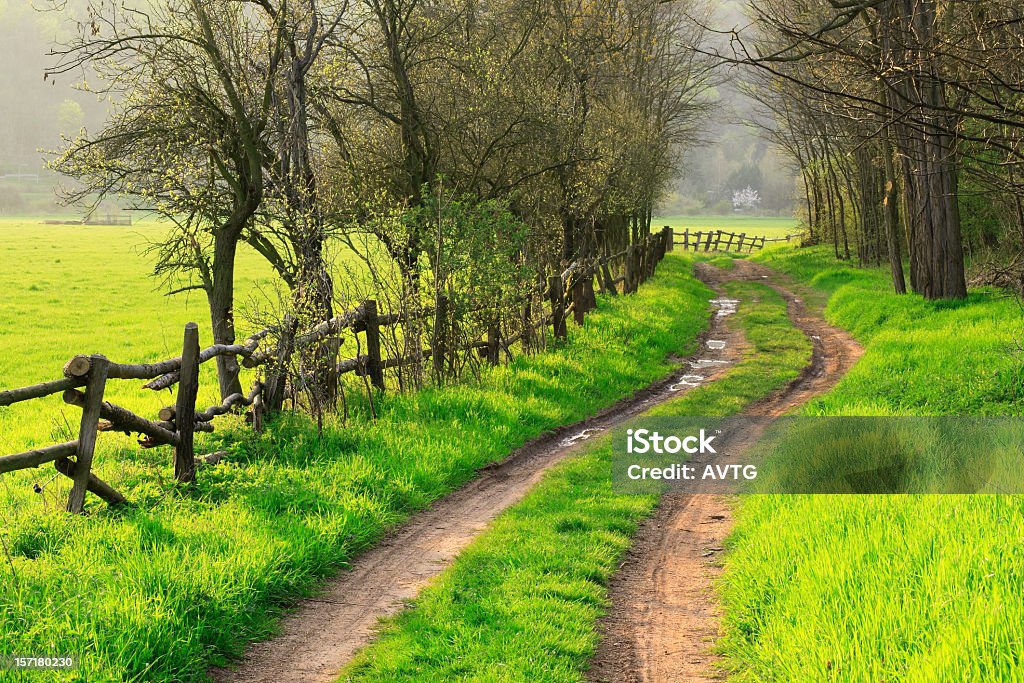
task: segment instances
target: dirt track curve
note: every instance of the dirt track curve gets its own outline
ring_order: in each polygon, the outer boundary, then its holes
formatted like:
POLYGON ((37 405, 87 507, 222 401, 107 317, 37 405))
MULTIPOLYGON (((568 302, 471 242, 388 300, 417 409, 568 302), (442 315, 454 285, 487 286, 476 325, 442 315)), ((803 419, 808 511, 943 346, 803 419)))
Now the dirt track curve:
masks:
MULTIPOLYGON (((616 683, 675 683, 713 681, 723 679, 712 647, 719 635, 718 611, 712 590, 713 581, 721 572, 719 552, 732 524, 728 497, 676 489, 663 496, 654 515, 641 526, 633 545, 612 582, 610 593, 612 608, 601 624, 602 640, 589 672, 590 681, 616 683)), ((858 359, 863 351, 847 332, 831 326, 809 310, 803 301, 781 282, 782 278, 764 266, 738 260, 731 272, 702 266, 702 278, 714 284, 729 279, 749 279, 765 283, 786 298, 789 319, 813 341, 813 360, 798 377, 781 390, 749 407, 745 415, 775 418, 829 390, 858 359)), ((724 451, 719 457, 733 457, 758 437, 748 431, 743 436, 727 434, 724 451)))
POLYGON ((472 482, 417 514, 377 546, 356 558, 351 568, 328 583, 320 596, 303 602, 296 611, 284 619, 279 637, 254 645, 237 668, 210 670, 215 680, 224 683, 307 683, 333 680, 358 649, 371 641, 379 619, 397 613, 501 512, 524 497, 549 468, 578 449, 590 437, 716 377, 742 354, 743 339, 724 323, 735 303, 719 299, 708 330, 699 337, 698 353, 680 361, 679 368, 670 375, 588 419, 550 432, 529 442, 500 463, 482 469, 472 482))

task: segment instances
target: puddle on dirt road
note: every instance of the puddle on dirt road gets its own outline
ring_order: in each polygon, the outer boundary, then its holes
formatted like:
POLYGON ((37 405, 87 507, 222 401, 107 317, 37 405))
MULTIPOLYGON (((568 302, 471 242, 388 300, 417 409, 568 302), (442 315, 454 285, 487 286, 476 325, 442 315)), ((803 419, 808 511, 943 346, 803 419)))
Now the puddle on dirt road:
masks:
POLYGON ((711 350, 722 350, 726 348, 726 342, 721 340, 708 340, 706 343, 707 348, 711 350))
POLYGON ((704 376, 692 374, 688 374, 680 377, 678 382, 669 387, 669 391, 676 392, 686 388, 692 388, 697 386, 706 379, 704 376))
POLYGON ((573 445, 581 441, 587 440, 604 429, 602 428, 587 428, 574 435, 565 439, 561 443, 561 447, 565 448, 573 445))
POLYGON ((715 317, 725 317, 736 313, 739 300, 726 298, 722 297, 722 298, 711 299, 710 303, 718 309, 715 317))

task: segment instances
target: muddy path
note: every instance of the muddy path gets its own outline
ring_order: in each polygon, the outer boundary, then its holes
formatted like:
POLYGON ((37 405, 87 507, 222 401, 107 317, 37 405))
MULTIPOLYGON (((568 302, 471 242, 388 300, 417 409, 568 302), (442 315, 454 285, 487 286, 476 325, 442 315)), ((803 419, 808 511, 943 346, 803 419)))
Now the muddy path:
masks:
MULTIPOLYGON (((723 680, 713 648, 719 634, 719 611, 713 591, 713 581, 720 575, 724 540, 732 525, 730 500, 727 496, 676 489, 663 496, 655 512, 641 527, 610 588, 611 609, 599 626, 603 637, 588 673, 590 681, 624 683, 674 683, 723 680)), ((798 377, 779 391, 753 404, 744 413, 751 416, 773 418, 793 410, 833 387, 862 354, 862 349, 848 333, 832 326, 810 310, 801 296, 782 278, 764 266, 740 260, 730 272, 700 264, 702 279, 717 286, 732 278, 764 282, 786 299, 789 318, 813 343, 812 361, 798 377)), ((759 437, 749 429, 745 434, 725 434, 725 447, 717 458, 733 458, 759 437)))
POLYGON ((737 303, 720 297, 713 300, 710 326, 698 339, 698 351, 691 357, 679 360, 679 367, 670 375, 588 419, 555 430, 530 441, 501 462, 481 469, 476 479, 410 519, 372 549, 356 557, 350 569, 327 583, 318 597, 303 602, 281 624, 281 635, 253 646, 236 668, 210 670, 216 682, 306 683, 333 680, 358 649, 372 641, 379 619, 397 613, 501 512, 524 497, 549 468, 580 449, 590 437, 715 378, 740 357, 745 346, 741 335, 729 329, 726 321, 737 303))

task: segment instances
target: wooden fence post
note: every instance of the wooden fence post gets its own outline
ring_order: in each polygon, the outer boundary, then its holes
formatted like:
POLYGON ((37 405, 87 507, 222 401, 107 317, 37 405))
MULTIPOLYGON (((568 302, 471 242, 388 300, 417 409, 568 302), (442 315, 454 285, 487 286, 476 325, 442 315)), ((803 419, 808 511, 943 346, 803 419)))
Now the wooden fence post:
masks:
POLYGON ((262 434, 263 430, 263 419, 264 411, 263 396, 264 388, 262 384, 253 399, 252 410, 252 424, 254 431, 258 434, 262 434))
POLYGON ((178 482, 187 483, 194 481, 195 477, 194 431, 195 425, 195 407, 198 394, 199 376, 199 336, 197 323, 191 322, 185 325, 181 359, 180 376, 175 407, 175 422, 178 440, 175 450, 174 467, 175 478, 178 482))
POLYGON ((332 336, 325 339, 323 343, 329 360, 328 367, 326 368, 327 384, 326 400, 335 410, 337 407, 337 400, 339 380, 338 365, 340 349, 342 342, 341 338, 332 336))
POLYGON ((288 365, 290 361, 298 320, 293 316, 287 315, 283 321, 281 333, 276 352, 276 357, 272 365, 268 367, 266 380, 263 391, 265 412, 272 413, 282 410, 285 396, 285 391, 288 374, 288 365))
POLYGON ((572 284, 570 290, 573 306, 573 311, 574 319, 577 325, 582 325, 585 312, 585 294, 583 288, 583 280, 575 271, 570 276, 572 279, 572 284))
POLYGON ((380 390, 385 389, 381 354, 380 331, 378 317, 377 304, 376 300, 366 300, 363 305, 366 330, 367 354, 368 358, 366 371, 374 387, 380 390))
POLYGON ((635 245, 630 245, 626 251, 624 266, 624 271, 623 294, 629 294, 635 291, 635 281, 636 277, 635 266, 635 259, 634 255, 635 249, 635 245))
POLYGON ((85 497, 89 484, 101 410, 109 366, 109 361, 102 355, 92 355, 89 361, 86 389, 86 402, 82 410, 75 464, 73 470, 68 466, 72 474, 73 484, 68 500, 67 507, 68 512, 78 514, 83 511, 85 497))
POLYGON ((549 276, 548 281, 549 297, 551 305, 553 332, 554 336, 559 339, 565 339, 567 335, 567 331, 564 316, 564 295, 561 278, 558 274, 549 276))
POLYGON ((739 236, 738 242, 737 249, 738 252, 742 253, 743 245, 746 235, 746 233, 741 233, 739 236))
POLYGON ((609 261, 601 261, 599 268, 600 277, 602 282, 602 291, 616 297, 618 293, 615 281, 612 275, 609 265, 609 261))
POLYGON ((490 365, 497 365, 499 361, 500 339, 500 328, 497 321, 493 321, 488 327, 487 334, 487 359, 490 365))
POLYGON ((666 235, 666 250, 669 252, 674 251, 674 229, 670 226, 665 226, 664 231, 666 235))
POLYGON ((722 234, 722 230, 718 230, 716 233, 715 245, 714 249, 717 253, 720 249, 720 246, 722 234))
POLYGON ((534 333, 532 315, 532 294, 528 294, 522 309, 522 322, 521 341, 523 351, 529 353, 534 345, 534 333))
POLYGON ((432 360, 437 382, 443 377, 444 366, 447 352, 446 347, 446 335, 448 316, 448 297, 442 294, 437 297, 435 311, 432 344, 432 360))
POLYGON ((637 251, 637 289, 647 279, 648 259, 648 241, 646 240, 640 244, 637 251))
POLYGON ((595 266, 594 270, 590 270, 582 282, 583 287, 584 309, 584 314, 597 308, 597 304, 594 282, 597 271, 595 266))
POLYGON ((704 252, 709 252, 713 235, 713 231, 709 230, 707 233, 706 238, 704 249, 704 252))
POLYGON ((687 227, 684 231, 684 238, 683 243, 684 251, 687 251, 689 248, 689 230, 687 227))

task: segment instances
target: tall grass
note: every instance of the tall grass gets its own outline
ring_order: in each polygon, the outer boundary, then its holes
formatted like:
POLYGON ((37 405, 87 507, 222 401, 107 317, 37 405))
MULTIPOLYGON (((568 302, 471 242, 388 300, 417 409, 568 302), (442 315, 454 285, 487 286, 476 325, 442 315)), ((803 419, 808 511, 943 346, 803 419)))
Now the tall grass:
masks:
MULTIPOLYGON (((749 496, 741 500, 721 588, 727 633, 723 648, 738 681, 1019 681, 1024 670, 1024 609, 1019 596, 1024 593, 1024 497, 1007 495, 823 496, 749 496)), ((929 302, 917 297, 891 294, 886 272, 838 266, 822 249, 769 253, 759 258, 828 296, 827 317, 853 332, 865 347, 865 355, 832 392, 807 407, 811 415, 1020 415, 1024 395, 1020 359, 1013 352, 1022 317, 1016 303, 998 292, 978 291, 962 302, 929 302)))

